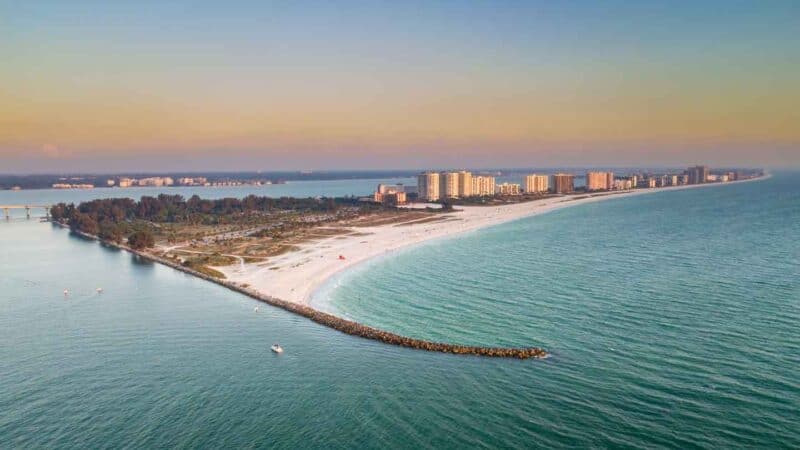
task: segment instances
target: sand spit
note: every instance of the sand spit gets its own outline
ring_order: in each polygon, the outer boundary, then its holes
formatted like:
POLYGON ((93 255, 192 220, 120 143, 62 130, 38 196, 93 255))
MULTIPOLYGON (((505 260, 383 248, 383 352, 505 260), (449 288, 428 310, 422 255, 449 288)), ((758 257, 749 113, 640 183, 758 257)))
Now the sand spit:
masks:
POLYGON ((760 178, 722 184, 708 184, 605 193, 552 197, 536 201, 498 206, 459 207, 456 211, 446 214, 452 219, 399 226, 389 225, 358 228, 359 232, 344 237, 339 236, 303 246, 298 250, 270 259, 270 264, 247 264, 214 268, 227 275, 225 280, 209 276, 182 265, 176 261, 133 249, 124 245, 102 241, 95 236, 77 232, 81 235, 132 253, 143 259, 159 263, 225 287, 257 300, 302 316, 318 323, 348 334, 402 347, 453 354, 525 359, 532 358, 540 359, 549 357, 548 351, 538 347, 514 348, 467 346, 434 342, 402 336, 345 319, 309 306, 313 294, 327 280, 338 273, 370 259, 407 247, 440 238, 447 238, 471 231, 566 207, 604 200, 672 190, 726 185, 768 178, 768 175, 760 178))

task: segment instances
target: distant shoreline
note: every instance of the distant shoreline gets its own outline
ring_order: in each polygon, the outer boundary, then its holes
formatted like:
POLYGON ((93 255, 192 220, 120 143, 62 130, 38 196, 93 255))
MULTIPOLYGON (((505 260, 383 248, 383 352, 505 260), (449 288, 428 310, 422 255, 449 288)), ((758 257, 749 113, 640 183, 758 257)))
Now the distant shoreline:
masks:
MULTIPOLYGON (((471 226, 463 227, 450 227, 443 233, 428 233, 420 239, 412 241, 406 241, 401 245, 385 247, 382 252, 378 252, 349 264, 345 263, 337 270, 328 274, 322 279, 315 279, 313 286, 302 299, 302 303, 315 306, 329 312, 329 299, 320 299, 321 294, 329 288, 329 284, 344 273, 373 260, 379 258, 387 257, 400 251, 442 239, 456 238, 465 233, 480 230, 526 218, 569 207, 606 200, 632 197, 640 195, 716 186, 720 187, 737 184, 765 180, 771 178, 771 173, 764 173, 764 175, 744 180, 642 189, 637 189, 625 191, 602 191, 594 193, 582 193, 510 205, 499 206, 499 208, 509 208, 521 205, 531 205, 527 208, 520 208, 520 211, 498 217, 497 220, 491 220, 471 226)), ((459 208, 470 209, 477 208, 477 210, 498 208, 492 206, 467 206, 459 208)), ((223 270, 227 277, 228 272, 223 270)))

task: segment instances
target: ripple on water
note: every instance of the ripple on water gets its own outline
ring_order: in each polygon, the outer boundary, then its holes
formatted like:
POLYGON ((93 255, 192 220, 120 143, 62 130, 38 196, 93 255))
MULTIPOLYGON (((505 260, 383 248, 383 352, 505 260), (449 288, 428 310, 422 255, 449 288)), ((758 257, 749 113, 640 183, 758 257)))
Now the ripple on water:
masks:
POLYGON ((451 356, 388 346, 336 332, 266 305, 255 315, 251 299, 160 266, 134 263, 128 255, 67 237, 65 232, 40 224, 0 223, 0 441, 11 447, 375 447, 446 448, 478 447, 797 448, 800 401, 799 271, 800 236, 800 196, 793 173, 763 182, 641 196, 566 209, 403 252, 342 276, 333 292, 332 307, 357 320, 415 337, 480 345, 541 345, 554 353, 547 361, 523 361, 451 356), (267 347, 279 341, 288 352, 276 357, 267 347), (66 286, 76 294, 66 301, 60 293, 66 286), (101 297, 92 292, 99 284, 106 289, 101 297))

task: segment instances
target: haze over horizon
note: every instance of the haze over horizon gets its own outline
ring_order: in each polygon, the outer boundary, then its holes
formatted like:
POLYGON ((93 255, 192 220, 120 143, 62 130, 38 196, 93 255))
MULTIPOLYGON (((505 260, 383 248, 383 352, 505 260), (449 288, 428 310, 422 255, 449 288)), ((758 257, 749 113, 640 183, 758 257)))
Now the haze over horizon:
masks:
POLYGON ((0 173, 377 169, 410 169, 433 167, 682 166, 686 165, 800 167, 800 46, 800 5, 796 2, 605 2, 506 2, 501 9, 493 2, 431 2, 318 4, 302 2, 259 2, 199 3, 0 1, 0 59, 0 173))

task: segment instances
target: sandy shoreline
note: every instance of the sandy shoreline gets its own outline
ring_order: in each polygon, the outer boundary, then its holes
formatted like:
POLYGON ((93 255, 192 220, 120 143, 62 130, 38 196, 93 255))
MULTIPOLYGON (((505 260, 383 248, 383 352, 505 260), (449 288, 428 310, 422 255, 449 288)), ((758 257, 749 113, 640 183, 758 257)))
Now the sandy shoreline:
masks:
MULTIPOLYGON (((372 234, 363 233, 368 228, 358 228, 360 234, 334 237, 272 260, 265 268, 263 264, 244 264, 240 266, 218 268, 227 274, 228 279, 222 279, 199 272, 183 265, 179 261, 156 255, 149 251, 137 251, 123 244, 102 241, 98 237, 77 231, 73 232, 116 248, 130 252, 143 259, 162 264, 196 277, 222 286, 257 300, 307 318, 315 322, 344 333, 402 347, 428 351, 464 355, 525 359, 543 359, 551 356, 545 349, 538 347, 480 347, 429 341, 399 335, 346 319, 309 305, 312 295, 333 276, 373 258, 389 254, 394 251, 440 238, 447 238, 467 232, 566 207, 592 202, 662 191, 712 186, 720 184, 641 190, 591 196, 581 195, 551 198, 539 201, 496 207, 471 207, 449 214, 459 220, 420 223, 413 225, 387 225, 369 228, 372 234), (354 250, 356 256, 341 260, 337 250, 354 250), (283 267, 272 264, 279 259, 284 263, 283 267), (290 293, 288 299, 276 293, 290 293), (386 240, 392 238, 407 239, 398 241, 386 240)), ((762 180, 770 177, 766 176, 741 182, 762 180)), ((69 228, 65 223, 53 222, 57 226, 69 228)))
POLYGON ((769 175, 758 178, 733 182, 669 187, 594 194, 590 197, 578 198, 588 194, 548 198, 530 202, 499 206, 485 206, 457 207, 455 212, 447 214, 448 220, 406 225, 387 225, 357 228, 357 235, 336 236, 310 244, 301 245, 299 250, 271 258, 268 263, 238 265, 214 268, 225 274, 229 283, 244 285, 260 294, 307 306, 315 299, 315 304, 324 304, 324 299, 314 298, 319 290, 336 275, 370 260, 407 248, 437 239, 455 237, 465 233, 567 207, 611 199, 678 190, 728 185, 767 179, 769 175), (340 254, 346 259, 339 259, 340 254))

